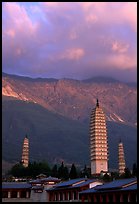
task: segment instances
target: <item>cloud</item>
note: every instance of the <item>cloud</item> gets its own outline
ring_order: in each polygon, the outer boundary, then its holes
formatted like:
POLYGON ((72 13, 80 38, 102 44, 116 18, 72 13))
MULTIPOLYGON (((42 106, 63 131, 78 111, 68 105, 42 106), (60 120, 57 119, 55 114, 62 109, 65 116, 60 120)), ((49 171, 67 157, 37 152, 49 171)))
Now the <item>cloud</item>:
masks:
POLYGON ((4 24, 2 25, 8 29, 8 28, 12 28, 16 31, 14 32, 20 32, 22 34, 23 32, 24 36, 26 33, 28 36, 28 33, 26 29, 24 28, 27 28, 31 35, 34 32, 35 26, 32 22, 27 13, 24 7, 17 4, 18 3, 12 2, 13 3, 5 2, 7 3, 3 3, 3 13, 6 13, 6 17, 4 17, 8 19, 6 20, 5 18, 3 23, 7 23, 6 24, 5 26, 4 24))
POLYGON ((112 50, 115 52, 124 53, 128 51, 129 45, 130 44, 122 44, 116 41, 115 40, 112 44, 112 50))
POLYGON ((113 23, 114 25, 123 24, 127 23, 132 29, 136 31, 137 25, 137 2, 82 2, 80 4, 84 11, 86 16, 89 18, 89 16, 93 18, 93 14, 95 18, 102 22, 106 24, 113 23))
POLYGON ((98 19, 96 15, 90 14, 86 16, 86 19, 87 23, 95 23, 98 19))
POLYGON ((136 60, 133 56, 133 59, 130 55, 130 57, 123 54, 119 54, 121 55, 116 56, 118 55, 112 55, 108 58, 106 59, 106 63, 110 65, 109 66, 111 65, 111 67, 116 67, 122 70, 127 70, 132 68, 136 66, 136 60))
POLYGON ((20 49, 26 49, 29 42, 32 42, 33 37, 34 39, 34 35, 36 28, 36 24, 33 24, 26 11, 24 7, 19 6, 17 3, 13 2, 11 3, 3 3, 3 15, 4 17, 2 22, 3 26, 2 37, 3 37, 2 41, 3 45, 3 54, 8 56, 9 55, 13 55, 15 50, 20 49))
POLYGON ((127 2, 124 7, 122 11, 123 19, 128 22, 134 31, 137 31, 137 2, 127 2))
POLYGON ((136 64, 137 52, 136 48, 137 38, 136 28, 137 21, 136 2, 63 2, 30 2, 29 4, 26 2, 2 2, 2 47, 3 71, 11 73, 28 75, 35 77, 39 76, 44 77, 64 77, 83 78, 93 76, 97 74, 104 75, 105 73, 109 73, 113 76, 120 72, 132 70, 132 79, 133 81, 136 77, 137 62, 136 64))
POLYGON ((71 30, 71 32, 69 34, 69 38, 70 40, 74 40, 78 38, 77 32, 75 30, 71 30))
POLYGON ((79 48, 74 48, 66 50, 63 54, 59 56, 59 59, 66 59, 73 60, 77 60, 81 59, 84 55, 85 54, 83 49, 79 48))
POLYGON ((10 29, 6 31, 5 34, 10 37, 13 38, 15 37, 15 31, 11 29, 10 29))

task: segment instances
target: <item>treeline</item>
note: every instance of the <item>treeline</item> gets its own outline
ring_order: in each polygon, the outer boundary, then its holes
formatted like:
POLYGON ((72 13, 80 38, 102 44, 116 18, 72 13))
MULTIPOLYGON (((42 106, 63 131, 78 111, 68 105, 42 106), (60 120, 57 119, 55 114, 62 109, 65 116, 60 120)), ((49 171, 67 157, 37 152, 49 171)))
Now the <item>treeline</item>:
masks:
POLYGON ((117 172, 111 172, 110 175, 106 173, 106 174, 103 175, 102 179, 107 182, 108 181, 112 181, 117 179, 121 179, 128 178, 137 177, 137 169, 136 164, 133 164, 133 166, 132 173, 129 169, 129 168, 126 167, 124 170, 125 171, 121 174, 120 174, 117 172))
MULTIPOLYGON (((63 162, 59 166, 56 164, 52 167, 51 168, 47 162, 32 162, 34 163, 29 163, 28 167, 24 167, 23 164, 19 163, 13 166, 11 169, 8 174, 18 178, 29 178, 34 179, 40 174, 44 174, 48 177, 49 176, 60 178, 62 180, 68 180, 70 177, 70 179, 86 177, 87 178, 91 178, 91 169, 86 167, 86 164, 82 170, 81 170, 75 166, 74 162, 69 169, 63 162)), ((133 165, 132 174, 131 171, 127 168, 125 168, 125 172, 122 174, 120 176, 118 172, 111 172, 110 175, 108 174, 107 173, 102 176, 102 174, 100 174, 100 178, 106 181, 111 181, 114 179, 118 179, 136 177, 137 175, 137 167, 135 163, 133 165)))
POLYGON ((32 162, 34 163, 29 163, 28 167, 24 167, 21 163, 14 165, 8 173, 9 174, 13 176, 18 178, 21 177, 32 178, 36 178, 37 175, 41 174, 45 174, 46 176, 50 176, 59 178, 63 180, 72 179, 82 177, 90 177, 90 169, 87 169, 86 164, 83 170, 78 170, 80 169, 76 168, 75 164, 73 163, 69 169, 63 162, 62 162, 60 166, 59 166, 56 164, 52 167, 51 168, 47 162, 32 162))

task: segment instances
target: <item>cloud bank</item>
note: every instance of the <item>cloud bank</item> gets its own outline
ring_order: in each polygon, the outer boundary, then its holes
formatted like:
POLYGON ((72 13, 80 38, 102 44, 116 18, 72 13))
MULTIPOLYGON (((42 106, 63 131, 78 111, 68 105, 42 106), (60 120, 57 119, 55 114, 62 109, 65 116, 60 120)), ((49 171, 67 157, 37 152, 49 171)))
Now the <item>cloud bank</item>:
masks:
POLYGON ((82 79, 99 75, 104 76, 109 76, 129 81, 136 81, 137 61, 137 3, 135 2, 52 2, 2 2, 2 62, 3 60, 2 68, 4 72, 35 77, 51 77, 60 78, 64 77, 82 79))

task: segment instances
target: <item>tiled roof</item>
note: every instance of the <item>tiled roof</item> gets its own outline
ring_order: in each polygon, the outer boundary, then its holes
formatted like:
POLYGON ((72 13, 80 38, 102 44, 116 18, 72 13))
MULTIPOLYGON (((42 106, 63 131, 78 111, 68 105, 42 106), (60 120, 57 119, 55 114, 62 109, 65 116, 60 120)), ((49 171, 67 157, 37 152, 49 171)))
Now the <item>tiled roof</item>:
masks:
POLYGON ((29 183, 41 183, 41 179, 37 179, 35 180, 30 180, 29 183))
POLYGON ((89 184, 93 182, 96 182, 98 180, 96 179, 89 179, 89 180, 82 182, 78 184, 76 184, 73 186, 72 187, 72 188, 76 188, 84 186, 89 184))
POLYGON ((133 190, 135 189, 136 191, 137 187, 137 184, 129 184, 135 182, 138 180, 135 178, 131 178, 129 179, 123 179, 117 180, 107 183, 106 183, 102 185, 97 185, 96 187, 85 190, 80 192, 81 194, 84 193, 93 193, 97 192, 112 191, 117 191, 117 189, 120 190, 124 191, 125 190, 133 190), (130 185, 126 187, 123 187, 127 184, 128 184, 130 185))
POLYGON ((84 182, 85 180, 85 178, 76 178, 78 179, 73 179, 68 181, 62 182, 57 184, 53 187, 49 189, 48 190, 48 191, 61 189, 70 188, 72 187, 72 185, 77 183, 78 184, 80 182, 84 182))
POLYGON ((60 179, 57 179, 59 178, 48 176, 50 177, 44 178, 33 180, 31 180, 30 183, 40 183, 50 181, 60 181, 60 179))
POLYGON ((137 190, 137 184, 132 184, 134 185, 131 185, 127 187, 121 189, 122 191, 127 190, 137 190))
POLYGON ((62 182, 56 185, 55 187, 57 188, 58 186, 58 188, 61 187, 70 186, 76 183, 80 182, 85 181, 85 178, 78 178, 76 179, 72 179, 68 181, 62 182))
POLYGON ((125 185, 128 184, 129 184, 137 180, 136 178, 131 178, 127 179, 122 179, 111 181, 113 182, 106 183, 100 186, 96 187, 97 190, 108 189, 116 188, 120 188, 125 185))
POLYGON ((15 188, 13 189, 21 188, 19 189, 27 188, 31 188, 31 184, 25 183, 19 183, 13 182, 15 183, 7 182, 6 183, 2 183, 2 189, 8 189, 15 188))
POLYGON ((35 177, 43 177, 41 176, 46 177, 46 175, 44 174, 40 174, 35 177))
POLYGON ((60 179, 57 179, 59 178, 48 176, 50 177, 44 178, 42 178, 41 181, 60 181, 60 179))

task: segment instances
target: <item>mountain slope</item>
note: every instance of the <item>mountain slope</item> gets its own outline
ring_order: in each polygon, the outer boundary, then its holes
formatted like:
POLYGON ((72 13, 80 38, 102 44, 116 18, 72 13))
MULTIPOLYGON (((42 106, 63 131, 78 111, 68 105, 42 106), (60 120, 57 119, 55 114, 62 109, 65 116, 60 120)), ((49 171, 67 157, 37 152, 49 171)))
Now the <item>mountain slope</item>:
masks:
MULTIPOLYGON (((3 146, 2 151, 3 159, 7 161, 14 162, 20 161, 22 148, 23 139, 26 133, 28 134, 30 142, 30 160, 46 160, 51 163, 60 162, 63 160, 67 163, 74 163, 82 165, 86 164, 90 165, 89 150, 89 117, 84 124, 78 121, 72 120, 51 112, 39 105, 25 101, 11 100, 6 96, 3 101, 2 108, 2 121, 3 119, 2 128, 2 140, 3 146)), ((118 166, 117 162, 118 154, 118 142, 121 137, 124 144, 127 164, 131 169, 134 159, 136 162, 136 128, 122 124, 120 124, 113 122, 108 122, 108 131, 109 153, 110 155, 109 160, 109 164, 110 168, 117 168, 118 166)))
POLYGON ((65 79, 56 80, 58 79, 32 79, 28 77, 21 77, 5 74, 3 74, 2 83, 2 90, 3 96, 10 96, 16 99, 26 101, 30 101, 36 103, 53 112, 76 120, 82 121, 86 121, 90 114, 91 110, 96 104, 96 98, 99 98, 100 104, 103 108, 107 116, 107 120, 131 125, 136 125, 137 117, 137 87, 133 86, 118 81, 113 79, 99 77, 81 81, 77 80, 65 79))
POLYGON ((21 156, 23 137, 24 139, 26 132, 29 136, 30 142, 30 158, 34 160, 39 159, 44 159, 48 160, 52 162, 63 159, 64 160, 71 160, 72 163, 75 158, 76 162, 80 157, 81 161, 82 161, 80 150, 85 149, 85 155, 87 154, 88 148, 86 142, 86 138, 88 137, 87 132, 87 128, 83 125, 78 122, 74 121, 52 113, 39 105, 31 103, 20 101, 13 100, 13 101, 7 100, 3 101, 2 115, 3 125, 2 129, 3 141, 3 155, 5 160, 20 160, 21 156), (79 152, 77 157, 77 155, 76 143, 79 147, 79 152), (9 153, 7 155, 7 149, 9 153))

